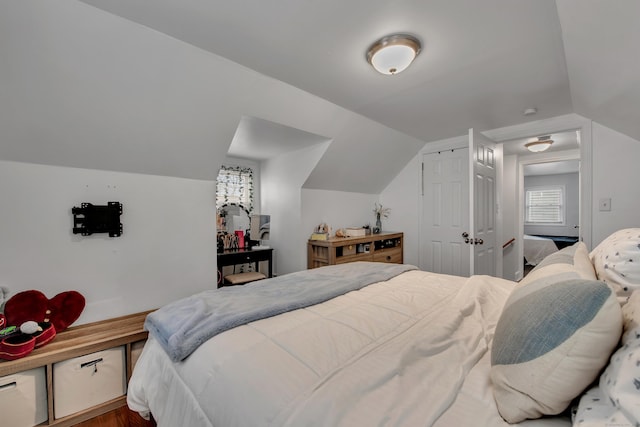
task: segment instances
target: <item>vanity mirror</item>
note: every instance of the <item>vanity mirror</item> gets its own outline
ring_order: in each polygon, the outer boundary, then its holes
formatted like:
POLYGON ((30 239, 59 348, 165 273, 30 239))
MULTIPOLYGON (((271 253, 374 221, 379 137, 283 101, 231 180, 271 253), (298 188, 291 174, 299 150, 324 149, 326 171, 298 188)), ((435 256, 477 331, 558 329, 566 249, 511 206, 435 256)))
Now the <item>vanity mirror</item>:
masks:
POLYGON ((222 205, 217 211, 217 224, 218 246, 218 250, 233 249, 240 249, 245 247, 248 242, 245 235, 250 226, 250 218, 248 210, 241 205, 231 203, 222 205))
POLYGON ((235 231, 241 231, 246 232, 250 227, 250 216, 248 210, 241 205, 231 203, 222 205, 217 211, 217 232, 225 232, 229 234, 235 234, 235 231))

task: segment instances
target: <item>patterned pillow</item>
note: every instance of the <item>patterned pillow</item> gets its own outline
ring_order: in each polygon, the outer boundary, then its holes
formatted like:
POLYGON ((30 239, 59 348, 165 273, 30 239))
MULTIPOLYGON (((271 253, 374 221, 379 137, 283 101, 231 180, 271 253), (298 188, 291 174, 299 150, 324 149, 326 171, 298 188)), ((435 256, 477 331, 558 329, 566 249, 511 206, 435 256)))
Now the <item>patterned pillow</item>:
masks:
POLYGON ((631 295, 632 291, 636 289, 640 289, 640 228, 630 228, 617 231, 612 234, 603 241, 591 252, 590 257, 595 269, 598 279, 608 284, 617 294, 621 303, 625 302, 627 297, 631 295))
POLYGON ((581 279, 574 279, 554 283, 547 276, 523 286, 518 286, 508 298, 496 328, 491 353, 491 375, 494 397, 500 414, 508 423, 516 423, 526 419, 558 414, 568 407, 571 401, 596 379, 618 342, 622 328, 621 309, 611 289, 601 282, 581 279))
POLYGON ((640 290, 632 293, 632 295, 628 298, 628 302, 622 307, 623 319, 623 334, 621 342, 624 344, 628 343, 632 339, 639 338, 640 330, 640 290))
POLYGON ((613 425, 623 427, 634 427, 640 425, 640 291, 635 291, 622 309, 623 319, 623 328, 622 345, 612 356, 609 364, 600 378, 599 386, 594 386, 581 397, 574 420, 574 425, 584 427, 613 425))
POLYGON ((544 277, 557 281, 562 281, 573 278, 579 278, 589 280, 596 280, 596 275, 590 259, 586 245, 582 242, 578 242, 573 245, 566 247, 549 255, 532 270, 520 283, 522 286, 544 277))
POLYGON ((572 416, 572 422, 574 426, 583 427, 635 427, 638 425, 632 422, 611 403, 598 386, 594 386, 582 395, 577 408, 572 416))
POLYGON ((640 292, 635 292, 624 307, 623 312, 625 328, 621 347, 614 353, 609 364, 600 379, 599 386, 603 393, 617 409, 636 425, 640 424, 640 328, 638 324, 640 320, 640 292))

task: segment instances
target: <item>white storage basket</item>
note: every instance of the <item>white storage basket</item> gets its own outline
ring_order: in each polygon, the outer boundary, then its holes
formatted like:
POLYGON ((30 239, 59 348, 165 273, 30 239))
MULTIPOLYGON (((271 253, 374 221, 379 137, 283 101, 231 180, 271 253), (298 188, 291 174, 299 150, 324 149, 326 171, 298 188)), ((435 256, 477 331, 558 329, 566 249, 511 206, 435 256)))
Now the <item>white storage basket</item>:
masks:
POLYGON ((42 423, 48 419, 46 376, 44 367, 41 367, 18 373, 0 377, 0 424, 4 426, 19 427, 32 427, 42 423))
POLYGON ((56 419, 63 417, 122 396, 126 393, 126 369, 125 350, 122 346, 59 362, 53 365, 54 415, 56 419))

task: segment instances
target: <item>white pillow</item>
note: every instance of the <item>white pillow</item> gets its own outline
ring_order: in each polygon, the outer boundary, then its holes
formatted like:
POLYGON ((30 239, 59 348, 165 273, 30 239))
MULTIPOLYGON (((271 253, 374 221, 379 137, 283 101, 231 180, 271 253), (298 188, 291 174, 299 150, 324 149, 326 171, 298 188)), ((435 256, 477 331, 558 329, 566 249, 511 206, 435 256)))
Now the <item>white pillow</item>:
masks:
POLYGON ((590 257, 595 269, 598 279, 608 284, 616 293, 621 303, 624 303, 635 289, 640 289, 640 228, 628 228, 616 232, 612 234, 603 241, 590 253, 590 257))
POLYGON ((543 277, 527 285, 516 287, 508 299, 496 327, 491 352, 491 378, 494 396, 500 415, 509 423, 520 422, 528 418, 538 418, 544 415, 555 415, 566 409, 573 399, 595 380, 618 343, 622 327, 621 309, 612 290, 601 282, 574 278, 559 283, 551 281, 552 277, 543 277))
POLYGON ((525 285, 542 278, 547 278, 551 281, 563 281, 572 278, 579 278, 589 280, 596 280, 597 278, 589 256, 588 250, 584 242, 578 242, 570 246, 564 248, 547 256, 528 274, 520 281, 520 285, 525 285))

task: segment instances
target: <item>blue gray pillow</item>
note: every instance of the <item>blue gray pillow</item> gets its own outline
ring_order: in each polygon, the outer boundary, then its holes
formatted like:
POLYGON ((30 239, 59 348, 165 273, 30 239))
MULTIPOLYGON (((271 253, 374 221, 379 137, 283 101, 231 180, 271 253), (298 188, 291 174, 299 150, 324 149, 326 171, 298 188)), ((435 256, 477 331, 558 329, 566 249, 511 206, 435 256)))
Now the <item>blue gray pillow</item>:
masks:
POLYGON ((605 365, 619 340, 622 328, 622 316, 620 307, 611 289, 601 282, 576 278, 557 282, 546 276, 530 283, 516 287, 507 301, 495 330, 491 353, 491 376, 494 396, 500 414, 507 422, 514 423, 527 419, 560 413, 594 380, 605 365))

